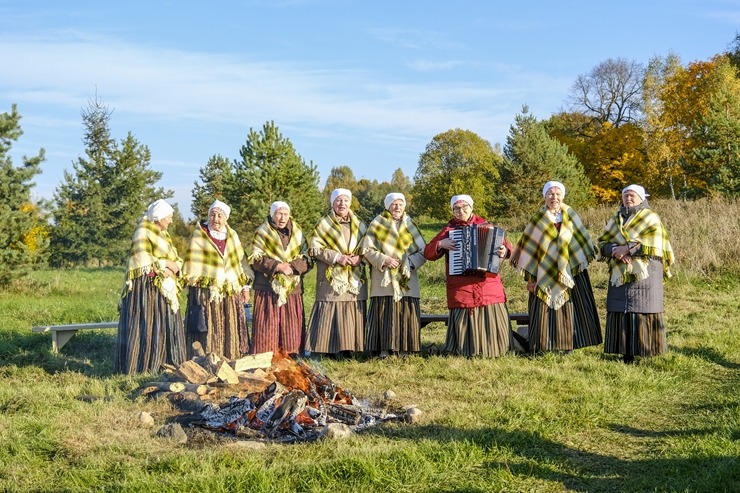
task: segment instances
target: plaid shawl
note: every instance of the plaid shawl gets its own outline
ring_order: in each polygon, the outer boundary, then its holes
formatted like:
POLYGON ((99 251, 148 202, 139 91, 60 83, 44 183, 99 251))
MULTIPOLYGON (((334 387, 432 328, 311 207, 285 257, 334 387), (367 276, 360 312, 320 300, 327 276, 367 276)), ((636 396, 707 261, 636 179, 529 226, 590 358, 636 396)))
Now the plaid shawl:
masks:
POLYGON ((408 290, 411 273, 408 256, 425 249, 426 243, 416 225, 405 213, 399 225, 387 209, 379 215, 371 222, 361 243, 361 250, 364 252, 368 250, 376 250, 388 256, 401 260, 399 267, 395 269, 384 269, 382 283, 383 288, 392 284, 394 301, 399 301, 408 290))
POLYGON ((155 285, 167 300, 170 307, 176 313, 179 309, 179 294, 182 286, 176 276, 164 277, 167 259, 181 264, 182 262, 168 232, 161 229, 145 215, 141 219, 133 234, 129 257, 127 263, 126 281, 122 293, 122 299, 132 290, 132 281, 137 278, 154 273, 153 281, 155 285))
POLYGON ((244 257, 244 250, 237 234, 232 228, 227 225, 227 233, 226 244, 223 256, 201 225, 197 225, 191 236, 185 258, 183 273, 185 284, 192 287, 209 288, 209 300, 219 302, 224 298, 238 293, 249 283, 241 263, 244 257))
POLYGON ((624 221, 621 212, 621 207, 610 219, 598 240, 599 248, 608 243, 614 243, 618 245, 625 245, 629 242, 638 242, 641 246, 641 256, 632 256, 632 262, 628 264, 615 258, 609 258, 609 266, 612 274, 610 283, 615 286, 620 286, 626 283, 649 278, 646 257, 653 256, 662 258, 664 278, 671 278, 670 266, 675 262, 674 253, 666 231, 658 215, 649 208, 645 207, 638 210, 624 221))
MULTIPOLYGON (((290 217, 291 235, 287 245, 284 249, 279 235, 268 218, 256 231, 252 246, 252 251, 247 262, 251 264, 265 257, 274 259, 280 262, 288 263, 303 256, 311 266, 312 261, 308 255, 308 247, 301 228, 290 217)), ((287 298, 290 294, 300 283, 301 275, 286 275, 282 273, 275 273, 271 280, 271 288, 278 296, 278 306, 282 306, 287 302, 287 298)))
MULTIPOLYGON (((336 251, 342 254, 361 254, 360 243, 366 232, 366 226, 350 210, 350 239, 349 244, 345 241, 341 225, 333 209, 319 221, 309 240, 309 254, 313 257, 319 254, 321 250, 328 249, 336 251)), ((346 293, 359 294, 360 285, 366 281, 364 263, 362 262, 356 266, 344 266, 337 264, 328 267, 326 271, 326 277, 336 294, 340 295, 346 293)))
POLYGON ((544 206, 530 219, 511 257, 511 262, 526 279, 536 281, 536 295, 550 307, 557 310, 570 298, 569 291, 574 285, 573 277, 587 268, 589 263, 596 258, 597 253, 593 240, 577 214, 571 207, 562 204, 562 221, 559 232, 544 206))

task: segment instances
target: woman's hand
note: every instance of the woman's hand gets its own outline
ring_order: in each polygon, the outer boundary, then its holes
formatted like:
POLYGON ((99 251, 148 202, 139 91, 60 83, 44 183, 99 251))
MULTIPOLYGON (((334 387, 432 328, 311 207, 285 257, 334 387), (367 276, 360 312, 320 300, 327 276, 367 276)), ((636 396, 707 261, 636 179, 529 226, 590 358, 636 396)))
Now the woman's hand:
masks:
MULTIPOLYGON (((165 271, 171 271, 172 275, 176 275, 180 272, 180 267, 178 263, 171 260, 166 260, 166 267, 165 271)), ((166 277, 167 276, 167 272, 165 272, 166 277)))
POLYGON ((499 248, 498 251, 498 256, 501 258, 505 258, 507 254, 507 248, 506 246, 502 244, 499 248))
POLYGON ((453 250, 457 249, 456 248, 456 242, 452 239, 448 237, 443 239, 438 242, 438 249, 453 250))
POLYGON ((293 274, 293 270, 289 263, 287 263, 283 262, 278 264, 275 269, 277 273, 281 273, 285 275, 291 275, 293 274))
POLYGON ((536 288, 536 282, 535 282, 531 280, 527 282, 527 289, 530 293, 535 294, 536 288))
POLYGON ((628 245, 621 245, 619 246, 615 246, 612 251, 612 255, 613 257, 626 263, 631 263, 632 260, 630 252, 630 249, 628 245))
POLYGON ((250 300, 250 289, 246 287, 244 287, 241 292, 241 296, 243 303, 248 303, 250 300))
POLYGON ((390 269, 395 269, 400 265, 400 261, 397 259, 393 257, 386 257, 383 263, 383 266, 390 269))

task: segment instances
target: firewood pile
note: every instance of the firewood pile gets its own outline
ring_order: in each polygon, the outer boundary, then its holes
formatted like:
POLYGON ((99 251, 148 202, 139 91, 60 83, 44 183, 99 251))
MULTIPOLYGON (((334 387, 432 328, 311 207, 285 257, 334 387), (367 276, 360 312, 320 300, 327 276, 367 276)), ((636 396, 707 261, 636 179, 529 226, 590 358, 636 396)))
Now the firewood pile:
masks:
POLYGON ((376 403, 361 402, 305 360, 295 360, 286 354, 261 353, 234 360, 225 359, 211 353, 205 354, 199 344, 194 343, 195 356, 177 367, 166 366, 159 381, 145 383, 138 393, 157 399, 166 398, 181 411, 189 414, 185 421, 191 426, 198 426, 214 432, 230 434, 249 440, 287 442, 316 440, 339 428, 352 432, 362 430, 389 421, 414 421, 420 412, 414 408, 405 409, 394 402, 391 390, 376 403))

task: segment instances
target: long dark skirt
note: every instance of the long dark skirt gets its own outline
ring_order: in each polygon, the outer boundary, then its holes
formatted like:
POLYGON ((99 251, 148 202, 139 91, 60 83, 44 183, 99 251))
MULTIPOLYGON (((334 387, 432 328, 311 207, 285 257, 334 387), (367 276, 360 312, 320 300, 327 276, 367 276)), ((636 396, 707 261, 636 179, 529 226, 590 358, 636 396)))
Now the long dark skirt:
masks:
POLYGON ((115 346, 114 365, 114 372, 130 374, 158 371, 162 364, 180 365, 186 357, 183 319, 179 312, 172 311, 165 297, 155 286, 152 278, 148 276, 141 276, 132 281, 132 290, 121 300, 118 330, 115 346))
POLYGON ((319 302, 315 302, 312 311, 304 349, 308 352, 338 355, 341 351, 363 352, 365 339, 365 321, 367 309, 366 301, 319 302))
POLYGON ((512 341, 512 331, 507 307, 505 303, 497 303, 481 307, 473 308, 454 308, 450 310, 446 338, 446 352, 454 355, 497 357, 503 355, 511 349, 512 341))
POLYGON ((601 344, 602 340, 601 327, 592 288, 587 270, 574 277, 574 286, 570 293, 570 298, 559 310, 554 310, 531 292, 528 299, 529 327, 529 348, 531 352, 536 353, 547 351, 568 351, 584 347, 601 344))
POLYGON ((418 298, 404 297, 398 301, 394 301, 392 296, 370 297, 367 327, 366 350, 372 352, 386 351, 395 352, 420 352, 420 304, 418 298))
POLYGON ((277 352, 281 350, 289 354, 298 354, 302 346, 305 324, 302 295, 298 293, 288 296, 285 305, 278 306, 278 295, 268 291, 254 291, 253 308, 253 338, 252 353, 277 352))
POLYGON ((664 313, 653 313, 645 314, 637 313, 607 312, 606 321, 604 352, 629 356, 653 356, 661 354, 667 351, 666 332, 664 317, 664 313))
POLYGON ((237 359, 249 351, 249 338, 244 304, 240 294, 223 297, 220 301, 209 301, 210 293, 208 288, 190 287, 188 294, 188 306, 186 324, 186 329, 188 348, 188 354, 192 356, 192 345, 195 341, 199 342, 206 353, 212 353, 230 359, 237 359))

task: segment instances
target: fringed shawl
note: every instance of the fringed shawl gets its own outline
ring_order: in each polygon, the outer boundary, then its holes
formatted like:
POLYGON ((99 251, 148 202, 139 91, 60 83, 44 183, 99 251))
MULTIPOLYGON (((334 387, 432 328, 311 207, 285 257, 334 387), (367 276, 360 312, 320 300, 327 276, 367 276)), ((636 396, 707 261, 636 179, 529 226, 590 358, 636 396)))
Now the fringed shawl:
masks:
POLYGON ((178 278, 174 276, 165 277, 166 259, 181 264, 182 262, 168 232, 161 229, 145 215, 140 220, 134 232, 131 245, 130 253, 127 263, 126 280, 122 292, 124 298, 132 289, 132 281, 142 276, 154 273, 153 281, 155 285, 167 300, 169 305, 173 312, 179 312, 179 296, 181 285, 178 278))
POLYGON ((574 277, 587 268, 589 263, 596 258, 597 253, 593 240, 577 214, 571 207, 562 204, 562 221, 559 232, 544 206, 527 224, 511 258, 512 264, 517 268, 519 273, 536 282, 536 295, 550 307, 557 310, 569 299, 569 291, 574 285, 574 277))
POLYGON ((674 263, 675 257, 667 232, 657 214, 645 206, 634 213, 624 220, 620 210, 611 217, 598 241, 600 249, 607 243, 613 243, 619 245, 626 245, 630 242, 638 242, 641 246, 641 256, 632 256, 632 262, 628 264, 616 258, 609 258, 609 267, 612 274, 610 282, 617 287, 627 283, 649 278, 646 257, 658 257, 662 258, 664 279, 672 277, 670 266, 674 263))
MULTIPOLYGON (((258 228, 255 234, 252 246, 252 252, 247 260, 250 265, 265 257, 275 259, 282 263, 289 263, 301 257, 305 258, 309 265, 313 264, 312 260, 308 255, 308 246, 301 229, 290 217, 291 234, 285 249, 278 233, 270 223, 269 219, 258 228)), ((287 275, 278 272, 271 278, 271 288, 278 296, 278 307, 285 304, 289 295, 300 283, 301 275, 287 275)))
POLYGON ((361 243, 361 250, 364 252, 368 250, 376 250, 386 255, 400 260, 400 266, 395 269, 384 269, 381 286, 386 287, 392 284, 394 301, 400 301, 408 290, 411 273, 409 262, 409 256, 425 249, 426 243, 416 225, 408 215, 404 214, 399 224, 386 209, 371 222, 361 243))
MULTIPOLYGON (((333 210, 320 220, 313 232, 309 241, 309 255, 316 256, 321 250, 330 249, 346 255, 361 253, 360 243, 366 232, 366 226, 350 210, 350 238, 349 243, 345 240, 342 230, 342 226, 333 210)), ((356 266, 344 266, 337 264, 330 266, 326 269, 326 277, 335 293, 340 295, 348 292, 355 295, 359 294, 361 284, 366 281, 364 265, 362 262, 356 266)))
POLYGON ((236 232, 227 225, 227 234, 224 254, 222 254, 202 226, 197 225, 191 236, 183 268, 183 275, 185 284, 194 287, 207 288, 209 292, 209 300, 219 302, 225 297, 238 293, 249 283, 241 263, 244 257, 244 250, 236 232))

